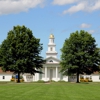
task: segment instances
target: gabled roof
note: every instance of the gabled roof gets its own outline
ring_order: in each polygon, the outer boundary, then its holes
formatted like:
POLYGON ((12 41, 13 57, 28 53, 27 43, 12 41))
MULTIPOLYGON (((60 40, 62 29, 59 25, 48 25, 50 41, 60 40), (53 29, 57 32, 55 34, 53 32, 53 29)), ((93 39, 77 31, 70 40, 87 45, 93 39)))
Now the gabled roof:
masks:
POLYGON ((13 72, 9 71, 4 72, 0 66, 0 74, 13 74, 13 72))
POLYGON ((51 60, 51 59, 57 63, 60 63, 60 60, 51 56, 51 57, 46 58, 45 60, 47 61, 51 60))

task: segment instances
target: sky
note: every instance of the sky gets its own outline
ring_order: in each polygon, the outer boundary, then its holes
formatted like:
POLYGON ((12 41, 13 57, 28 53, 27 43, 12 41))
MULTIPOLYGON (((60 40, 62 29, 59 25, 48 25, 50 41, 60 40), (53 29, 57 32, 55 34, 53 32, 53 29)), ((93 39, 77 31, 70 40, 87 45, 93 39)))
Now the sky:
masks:
POLYGON ((32 30, 33 34, 36 38, 40 38, 41 41, 39 42, 43 44, 43 49, 41 53, 41 54, 45 59, 46 55, 46 52, 48 47, 49 37, 51 33, 54 34, 56 47, 56 51, 58 52, 58 57, 60 60, 61 52, 60 50, 63 46, 64 42, 66 38, 69 38, 70 34, 78 30, 78 31, 83 30, 87 31, 95 38, 97 46, 100 47, 100 0, 0 0, 0 45, 4 39, 6 39, 8 32, 13 29, 13 26, 21 25, 20 26, 24 25, 31 30, 32 30))

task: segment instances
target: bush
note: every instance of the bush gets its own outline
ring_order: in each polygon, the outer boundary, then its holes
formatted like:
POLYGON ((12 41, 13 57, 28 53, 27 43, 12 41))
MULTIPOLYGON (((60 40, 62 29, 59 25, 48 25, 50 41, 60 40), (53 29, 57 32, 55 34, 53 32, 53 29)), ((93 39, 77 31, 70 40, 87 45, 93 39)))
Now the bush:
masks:
POLYGON ((55 82, 57 81, 51 80, 49 81, 51 82, 55 82))
POLYGON ((89 81, 90 82, 92 82, 91 78, 89 81))
POLYGON ((11 78, 11 81, 15 81, 15 78, 11 78))
POLYGON ((41 80, 36 81, 39 83, 45 83, 43 82, 45 81, 41 80))
POLYGON ((80 79, 84 79, 84 77, 82 76, 80 76, 80 79))
POLYGON ((80 82, 92 82, 92 80, 88 78, 84 79, 80 79, 80 82))
POLYGON ((80 79, 80 82, 84 82, 84 79, 80 79))
POLYGON ((89 82, 89 79, 84 79, 84 82, 89 82))
POLYGON ((57 81, 60 82, 65 82, 67 81, 61 80, 57 81))
MULTIPOLYGON (((20 79, 20 82, 24 82, 24 79, 20 79)), ((18 79, 16 79, 16 82, 18 82, 18 79)))
MULTIPOLYGON (((12 78, 11 81, 13 82, 15 82, 13 81, 18 82, 18 79, 12 78)), ((24 79, 20 79, 20 82, 24 82, 24 79)))

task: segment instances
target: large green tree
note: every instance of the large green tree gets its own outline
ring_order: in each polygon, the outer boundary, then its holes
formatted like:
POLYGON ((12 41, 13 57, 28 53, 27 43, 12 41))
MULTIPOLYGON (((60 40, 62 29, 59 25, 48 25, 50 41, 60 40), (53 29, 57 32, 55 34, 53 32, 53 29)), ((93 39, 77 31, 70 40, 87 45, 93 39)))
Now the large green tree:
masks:
POLYGON ((62 67, 61 71, 65 74, 69 75, 74 74, 78 75, 77 76, 77 84, 79 81, 79 74, 90 74, 96 71, 99 71, 100 59, 100 49, 97 47, 95 39, 87 32, 83 30, 79 31, 77 31, 73 33, 71 33, 69 38, 65 40, 65 41, 61 50, 62 53, 61 58, 61 63, 60 63, 62 67))
POLYGON ((8 32, 7 38, 4 40, 0 46, 0 65, 4 71, 11 71, 18 74, 18 82, 20 82, 20 74, 23 73, 27 73, 36 74, 34 73, 39 72, 38 69, 41 69, 43 64, 44 62, 45 64, 45 60, 43 60, 43 59, 40 55, 41 51, 43 48, 42 49, 42 44, 40 43, 40 39, 35 38, 33 35, 32 31, 28 28, 24 26, 14 26, 12 30, 8 32))

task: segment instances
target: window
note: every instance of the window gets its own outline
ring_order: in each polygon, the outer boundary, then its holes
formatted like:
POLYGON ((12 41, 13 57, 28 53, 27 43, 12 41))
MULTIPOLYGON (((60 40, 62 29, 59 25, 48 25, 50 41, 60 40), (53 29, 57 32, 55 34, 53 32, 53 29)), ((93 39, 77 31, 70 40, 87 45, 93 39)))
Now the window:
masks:
POLYGON ((52 51, 52 47, 51 46, 50 51, 52 51))
POLYGON ((53 60, 51 60, 48 62, 53 62, 53 60))
POLYGON ((54 40, 53 38, 53 42, 54 44, 54 40))
POLYGON ((5 76, 3 76, 2 79, 5 79, 5 76))

